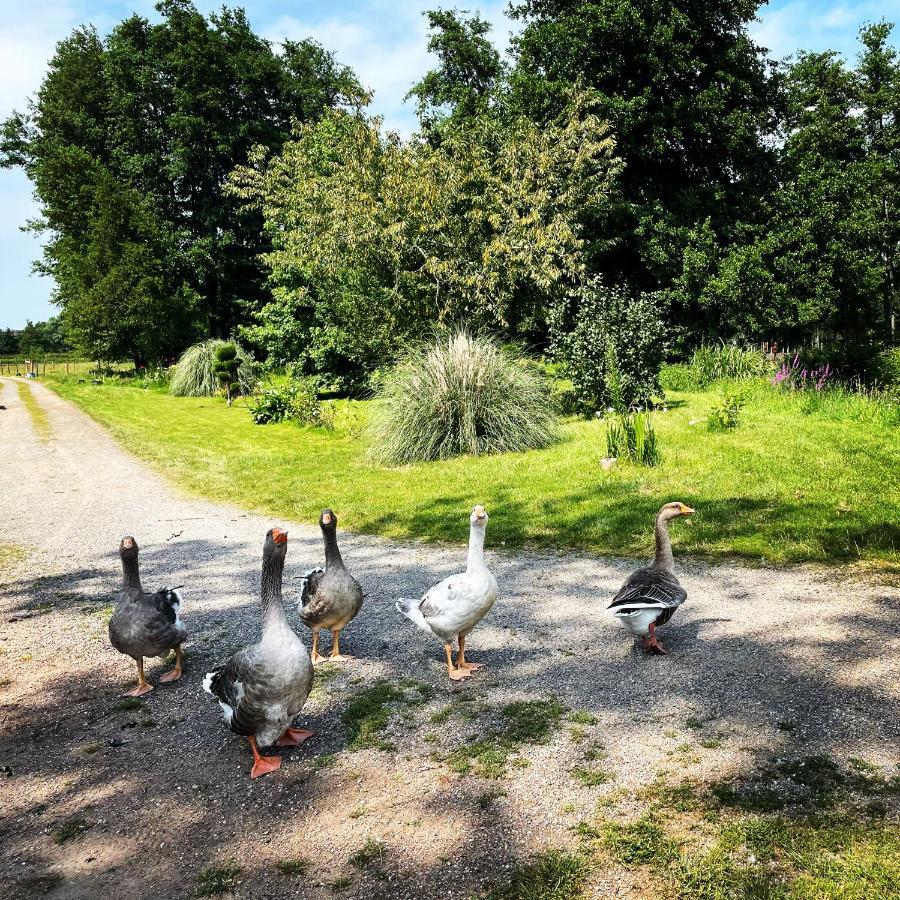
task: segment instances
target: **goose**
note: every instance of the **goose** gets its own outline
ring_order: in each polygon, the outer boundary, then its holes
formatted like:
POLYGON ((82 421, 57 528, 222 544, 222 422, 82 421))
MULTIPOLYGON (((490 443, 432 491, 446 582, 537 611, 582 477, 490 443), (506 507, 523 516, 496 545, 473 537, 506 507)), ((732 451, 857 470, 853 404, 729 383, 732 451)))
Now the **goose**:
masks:
POLYGON ((656 628, 666 624, 688 595, 674 574, 674 562, 668 527, 669 521, 680 516, 693 514, 695 510, 680 502, 671 502, 662 506, 657 514, 655 529, 656 554, 652 565, 635 571, 628 577, 608 608, 623 626, 633 635, 642 637, 644 647, 648 652, 666 655, 666 651, 656 637, 656 628))
POLYGON ((179 617, 182 598, 179 588, 163 588, 152 594, 144 592, 140 579, 138 558, 139 548, 134 536, 126 536, 120 541, 119 552, 123 570, 123 584, 115 609, 108 626, 110 642, 117 651, 134 659, 138 670, 138 686, 122 695, 126 697, 142 696, 155 689, 146 679, 142 658, 158 656, 165 659, 173 648, 176 655, 174 669, 160 677, 160 682, 174 682, 182 677, 182 645, 188 634, 179 617))
POLYGON ((483 506, 478 505, 473 508, 470 518, 470 534, 466 569, 464 573, 453 575, 436 584, 420 599, 398 598, 396 609, 424 631, 437 637, 444 643, 449 677, 454 681, 471 677, 474 670, 482 668, 483 664, 468 662, 465 658, 465 640, 476 624, 489 612, 497 597, 497 582, 487 567, 484 556, 484 543, 488 514, 483 506), (452 665, 452 643, 458 639, 457 666, 452 665))
POLYGON ((280 767, 281 759, 277 756, 262 756, 257 748, 272 746, 296 746, 312 736, 313 732, 291 728, 290 723, 302 708, 312 687, 313 669, 307 650, 288 622, 282 600, 282 575, 287 546, 287 532, 277 528, 268 530, 264 544, 261 587, 262 629, 261 640, 235 653, 226 664, 206 674, 203 688, 218 699, 226 722, 234 733, 248 738, 254 760, 250 776, 253 780, 280 767))
POLYGON ((344 661, 353 657, 340 654, 339 641, 340 633, 358 613, 361 607, 364 595, 359 584, 345 567, 337 542, 337 517, 329 507, 322 511, 319 523, 323 536, 325 552, 325 568, 317 567, 304 573, 301 585, 301 598, 298 604, 298 615, 312 631, 312 651, 311 656, 313 665, 328 661, 344 661), (331 630, 333 635, 332 651, 329 657, 321 656, 318 651, 319 632, 322 627, 331 630))

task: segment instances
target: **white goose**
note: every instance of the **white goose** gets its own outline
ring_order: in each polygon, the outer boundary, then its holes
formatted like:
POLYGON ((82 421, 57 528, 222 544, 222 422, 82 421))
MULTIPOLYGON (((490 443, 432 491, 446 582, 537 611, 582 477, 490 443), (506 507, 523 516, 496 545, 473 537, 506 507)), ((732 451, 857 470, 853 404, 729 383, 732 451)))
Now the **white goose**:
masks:
POLYGON ((450 576, 434 586, 420 600, 400 598, 396 603, 397 610, 426 632, 439 638, 444 643, 449 677, 455 681, 470 677, 473 670, 481 668, 482 664, 467 662, 465 658, 465 639, 474 627, 491 609, 497 597, 497 582, 487 567, 484 555, 484 542, 488 516, 484 506, 475 506, 470 517, 470 534, 466 570, 462 573, 450 576), (458 640, 457 666, 452 665, 452 643, 458 640))

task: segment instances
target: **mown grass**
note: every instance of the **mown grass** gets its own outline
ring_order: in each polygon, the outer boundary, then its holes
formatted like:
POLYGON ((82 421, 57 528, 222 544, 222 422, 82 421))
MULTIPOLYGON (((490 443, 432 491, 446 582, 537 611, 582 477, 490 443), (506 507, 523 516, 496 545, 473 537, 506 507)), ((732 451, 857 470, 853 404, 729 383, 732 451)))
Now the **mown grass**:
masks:
POLYGON ((239 402, 229 409, 220 398, 178 398, 138 388, 74 383, 74 379, 47 379, 61 395, 78 403, 128 447, 190 491, 279 517, 314 522, 323 506, 336 508, 346 529, 391 537, 462 542, 467 538, 466 518, 474 502, 485 503, 491 515, 488 546, 573 548, 604 554, 647 555, 652 545, 653 516, 662 503, 676 498, 697 508, 691 524, 673 527, 676 552, 782 563, 863 561, 895 568, 900 564, 900 445, 897 428, 879 421, 829 417, 805 406, 805 397, 751 381, 739 428, 711 434, 703 424, 722 387, 670 395, 668 411, 655 414, 663 461, 654 469, 620 465, 605 473, 599 466, 605 451, 605 423, 568 418, 562 425, 562 441, 547 449, 390 468, 369 462, 361 434, 370 406, 364 402, 340 402, 334 430, 302 428, 289 424, 255 426, 239 402))
POLYGON ((18 396, 28 413, 33 427, 39 439, 44 443, 48 440, 52 432, 47 412, 37 403, 28 381, 19 381, 17 385, 18 396))

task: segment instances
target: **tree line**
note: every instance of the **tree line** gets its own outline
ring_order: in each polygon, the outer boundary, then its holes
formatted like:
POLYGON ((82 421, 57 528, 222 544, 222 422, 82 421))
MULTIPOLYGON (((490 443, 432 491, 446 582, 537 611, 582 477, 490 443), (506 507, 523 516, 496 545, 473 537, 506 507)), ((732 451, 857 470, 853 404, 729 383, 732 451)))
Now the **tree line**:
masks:
POLYGON ((158 23, 132 15, 104 37, 85 27, 60 42, 40 90, 27 110, 3 123, 1 164, 23 167, 33 182, 42 217, 31 226, 47 236, 38 270, 51 275, 70 339, 89 356, 150 361, 171 356, 201 337, 237 335, 276 365, 289 363, 353 389, 394 359, 410 341, 446 323, 485 327, 567 362, 640 380, 656 355, 677 354, 709 339, 804 341, 821 336, 847 346, 895 343, 900 211, 900 67, 887 22, 864 25, 854 66, 834 52, 802 52, 776 63, 748 35, 758 4, 752 0, 679 5, 661 0, 535 0, 511 4, 510 15, 521 23, 508 60, 499 56, 483 18, 454 11, 427 12, 436 67, 410 87, 421 127, 410 141, 385 132, 355 74, 312 40, 274 46, 254 34, 241 9, 203 17, 188 0, 163 0, 158 23))

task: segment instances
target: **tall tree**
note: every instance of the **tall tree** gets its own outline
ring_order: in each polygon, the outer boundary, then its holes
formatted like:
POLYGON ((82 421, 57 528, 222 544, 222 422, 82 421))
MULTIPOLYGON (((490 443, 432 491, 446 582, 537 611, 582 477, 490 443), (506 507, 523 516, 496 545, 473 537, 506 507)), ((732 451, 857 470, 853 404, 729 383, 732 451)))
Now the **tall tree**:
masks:
MULTIPOLYGON (((773 157, 763 138, 772 129, 776 95, 762 51, 750 38, 746 28, 755 15, 758 0, 714 0, 702 3, 676 3, 666 0, 527 0, 512 6, 512 14, 525 24, 514 42, 516 61, 511 77, 514 104, 540 122, 555 113, 564 87, 578 81, 596 94, 598 116, 610 123, 625 167, 620 183, 622 201, 615 218, 594 225, 596 240, 591 262, 596 272, 646 291, 669 287, 683 272, 685 250, 698 223, 706 223, 718 244, 727 244, 739 237, 740 223, 759 215, 758 198, 771 182, 773 157)), ((684 325, 695 327, 704 320, 695 298, 681 293, 673 316, 684 325)))
POLYGON ((221 189, 230 170, 247 160, 251 147, 259 143, 277 151, 289 134, 292 120, 313 121, 332 105, 361 98, 362 92, 352 73, 314 42, 287 42, 278 54, 269 43, 253 33, 243 11, 225 8, 205 19, 188 0, 164 0, 156 6, 163 20, 154 24, 136 14, 122 22, 103 41, 94 29, 80 29, 58 46, 47 76, 27 115, 14 114, 3 126, 0 159, 5 166, 23 166, 33 182, 43 215, 34 227, 48 234, 40 269, 56 279, 56 298, 77 340, 93 353, 129 353, 139 362, 148 354, 174 353, 199 334, 224 335, 267 299, 259 254, 266 249, 258 213, 245 211, 221 189))
POLYGON ((462 124, 484 111, 506 70, 499 53, 488 37, 492 26, 477 14, 468 18, 459 10, 435 10, 424 13, 428 20, 430 32, 428 50, 438 56, 438 67, 429 71, 409 92, 407 97, 415 97, 417 101, 417 113, 424 132, 432 132, 449 123, 462 124))

